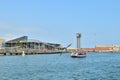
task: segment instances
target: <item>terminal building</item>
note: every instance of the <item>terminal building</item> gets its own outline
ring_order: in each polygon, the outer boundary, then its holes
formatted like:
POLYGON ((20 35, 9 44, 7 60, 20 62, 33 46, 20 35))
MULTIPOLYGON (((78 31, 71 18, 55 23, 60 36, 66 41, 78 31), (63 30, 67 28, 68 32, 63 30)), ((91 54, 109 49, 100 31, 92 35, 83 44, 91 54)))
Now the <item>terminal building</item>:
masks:
POLYGON ((50 43, 42 42, 38 40, 28 39, 28 36, 23 36, 12 40, 10 40, 6 42, 5 43, 5 47, 12 47, 12 48, 16 47, 30 49, 42 49, 51 50, 55 50, 61 48, 61 44, 50 43))

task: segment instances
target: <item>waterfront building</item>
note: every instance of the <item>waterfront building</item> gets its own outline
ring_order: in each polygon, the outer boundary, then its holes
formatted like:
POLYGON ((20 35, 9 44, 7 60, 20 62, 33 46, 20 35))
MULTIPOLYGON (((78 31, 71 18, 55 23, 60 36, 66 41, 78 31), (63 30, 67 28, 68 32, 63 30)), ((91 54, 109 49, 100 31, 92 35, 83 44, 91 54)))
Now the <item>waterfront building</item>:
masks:
POLYGON ((33 49, 38 49, 51 50, 55 50, 59 48, 61 48, 61 44, 49 43, 40 41, 38 40, 30 39, 29 40, 27 36, 23 36, 12 40, 10 40, 6 42, 5 41, 5 46, 11 48, 15 48, 19 47, 20 48, 33 49))
MULTIPOLYGON (((120 52, 120 45, 114 44, 112 45, 96 45, 95 49, 96 47, 96 49, 101 49, 102 52, 120 52)), ((99 51, 100 51, 101 50, 99 50, 99 51)))

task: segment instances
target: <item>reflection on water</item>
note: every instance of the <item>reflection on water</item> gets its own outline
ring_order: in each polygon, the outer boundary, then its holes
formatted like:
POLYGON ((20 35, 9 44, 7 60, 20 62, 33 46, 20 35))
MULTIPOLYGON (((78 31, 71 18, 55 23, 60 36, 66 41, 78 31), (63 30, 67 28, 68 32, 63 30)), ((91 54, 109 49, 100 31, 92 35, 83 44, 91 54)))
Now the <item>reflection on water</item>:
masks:
POLYGON ((120 78, 120 73, 119 75, 120 69, 120 54, 116 53, 87 53, 87 57, 83 58, 72 58, 71 59, 70 54, 61 54, 63 55, 58 54, 54 54, 36 55, 28 55, 23 57, 21 56, 0 56, 0 80, 119 80, 120 78))

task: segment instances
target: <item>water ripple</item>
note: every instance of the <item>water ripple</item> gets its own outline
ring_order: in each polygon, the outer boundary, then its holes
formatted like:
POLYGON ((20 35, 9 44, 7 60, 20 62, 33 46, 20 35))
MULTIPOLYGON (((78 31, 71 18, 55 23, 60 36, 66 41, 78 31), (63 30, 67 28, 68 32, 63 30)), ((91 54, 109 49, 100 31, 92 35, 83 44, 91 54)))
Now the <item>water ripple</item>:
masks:
POLYGON ((119 75, 120 69, 120 63, 119 65, 120 58, 120 54, 108 53, 102 53, 100 54, 96 53, 90 53, 92 54, 87 54, 87 56, 86 58, 78 59, 74 59, 70 57, 70 54, 64 54, 60 56, 58 55, 60 54, 42 55, 32 55, 23 57, 19 56, 4 56, 0 57, 0 80, 119 80, 120 78, 120 73, 119 75))

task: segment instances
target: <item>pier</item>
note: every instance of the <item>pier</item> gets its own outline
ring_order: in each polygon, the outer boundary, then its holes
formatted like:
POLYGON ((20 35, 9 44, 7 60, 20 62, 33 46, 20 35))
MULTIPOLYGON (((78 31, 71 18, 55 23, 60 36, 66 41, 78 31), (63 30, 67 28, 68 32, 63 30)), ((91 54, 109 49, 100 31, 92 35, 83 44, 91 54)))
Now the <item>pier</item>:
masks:
POLYGON ((61 53, 65 53, 68 51, 62 50, 52 50, 38 49, 33 49, 19 48, 11 48, 13 49, 9 48, 3 48, 5 49, 0 49, 0 56, 11 55, 22 55, 24 52, 25 55, 29 55, 42 54, 54 54, 61 53))

